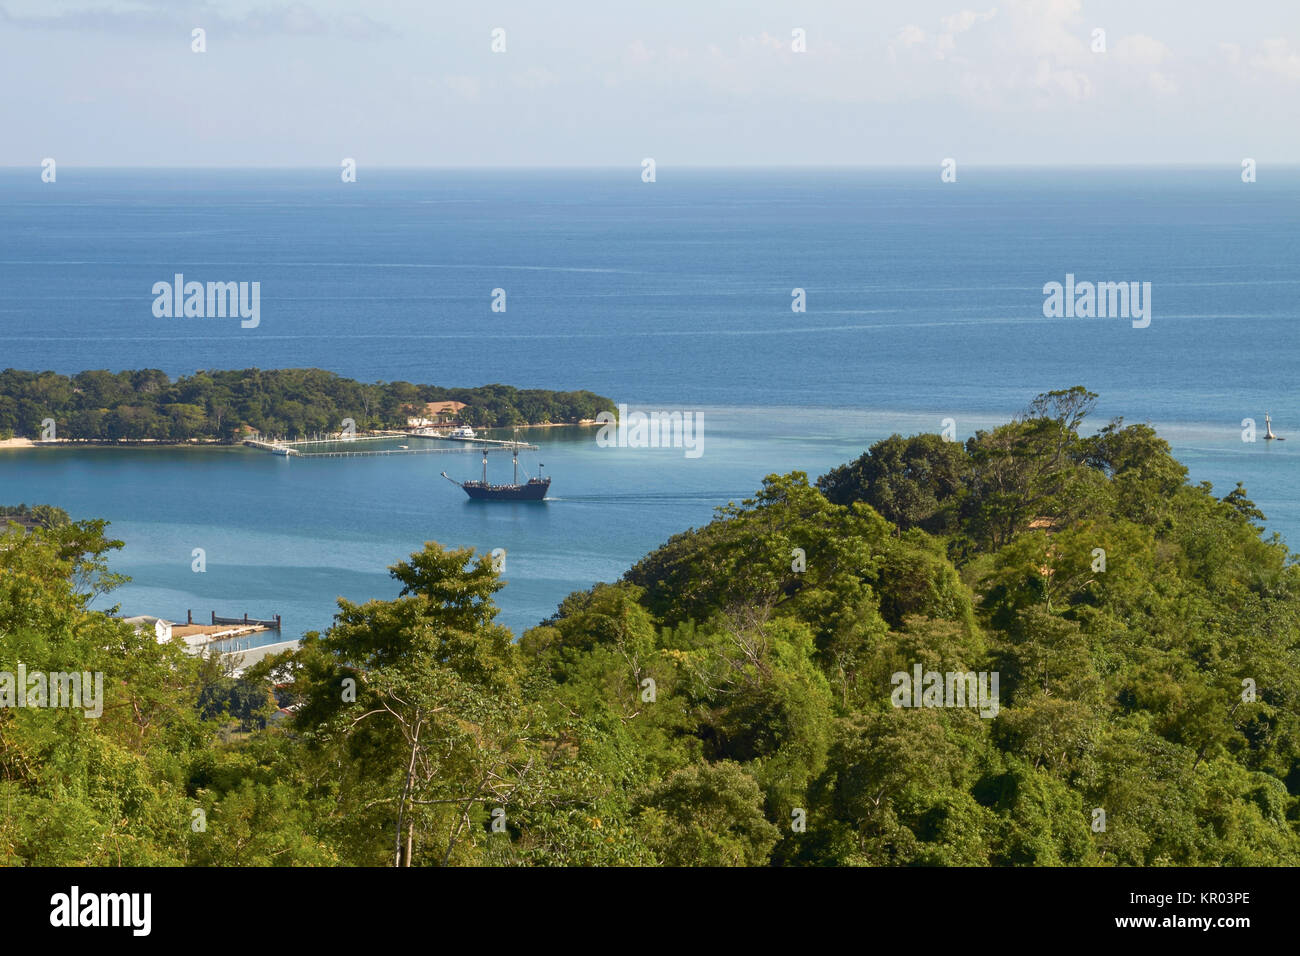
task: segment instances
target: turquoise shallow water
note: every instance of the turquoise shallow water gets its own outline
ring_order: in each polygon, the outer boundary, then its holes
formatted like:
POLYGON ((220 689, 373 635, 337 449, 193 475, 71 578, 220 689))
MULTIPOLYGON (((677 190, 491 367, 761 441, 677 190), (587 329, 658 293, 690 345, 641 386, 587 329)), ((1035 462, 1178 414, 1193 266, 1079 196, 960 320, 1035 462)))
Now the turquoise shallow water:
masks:
MULTIPOLYGON (((551 500, 541 504, 473 504, 438 472, 472 478, 481 467, 477 453, 354 458, 286 459, 244 449, 40 449, 0 454, 6 499, 56 501, 78 517, 109 516, 113 534, 127 542, 113 566, 135 580, 113 596, 126 613, 147 613, 183 620, 188 609, 205 621, 212 610, 223 616, 282 614, 287 637, 328 626, 337 595, 356 601, 394 597, 397 589, 383 569, 432 539, 449 546, 506 549, 506 588, 499 596, 503 622, 518 632, 550 615, 567 592, 619 577, 633 561, 677 531, 709 521, 716 505, 750 496, 766 473, 802 469, 814 477, 888 433, 939 429, 937 420, 914 414, 779 408, 743 409, 699 408, 703 423, 703 455, 692 461, 679 449, 597 448, 594 429, 547 429, 529 433, 542 450, 523 457, 531 471, 539 458, 554 477, 551 500), (205 549, 207 572, 191 571, 193 548, 205 549)), ((1174 426, 1167 429, 1197 479, 1212 479, 1229 491, 1233 476, 1245 475, 1274 527, 1300 528, 1300 518, 1288 485, 1298 454, 1285 446, 1243 445, 1236 430, 1174 426)), ((960 437, 1001 420, 956 411, 960 437)), ((488 465, 492 477, 508 475, 509 456, 494 455, 488 465)))
POLYGON ((382 569, 428 540, 508 551, 503 620, 517 630, 547 616, 569 590, 612 578, 672 533, 708 520, 715 506, 752 493, 765 473, 801 468, 814 476, 891 432, 933 431, 952 416, 961 435, 1004 420, 1038 392, 1082 383, 1100 394, 1097 423, 1115 415, 1156 424, 1193 472, 1225 494, 1237 479, 1291 543, 1300 540, 1300 332, 1296 324, 1300 273, 1300 168, 1276 169, 1247 187, 1233 170, 964 170, 961 183, 946 187, 928 170, 674 170, 651 187, 626 171, 500 172, 373 170, 359 183, 343 187, 335 170, 217 171, 64 170, 53 187, 24 170, 0 170, 0 367, 61 370, 156 367, 175 375, 201 368, 319 366, 362 379, 589 389, 650 408, 704 410, 705 453, 697 460, 669 450, 596 449, 591 432, 538 431, 556 500, 542 506, 473 506, 437 472, 472 476, 478 459, 445 455, 288 461, 232 449, 0 452, 0 501, 51 501, 81 517, 104 516, 127 544, 116 565, 136 580, 117 596, 128 613, 282 614, 291 633, 328 624, 335 595, 364 600, 396 593, 382 569), (1112 319, 1045 320, 1042 286, 1069 273, 1094 280, 1152 282, 1154 315, 1147 330, 1112 319), (261 282, 262 324, 246 331, 236 321, 154 318, 150 287, 178 272, 197 280, 261 282), (1241 443, 1239 421, 1268 411, 1288 443, 1241 443), (508 290, 508 313, 490 313, 491 289, 508 290), (807 313, 790 312, 791 289, 807 290, 807 313), (192 548, 207 550, 207 573, 190 572, 192 548))

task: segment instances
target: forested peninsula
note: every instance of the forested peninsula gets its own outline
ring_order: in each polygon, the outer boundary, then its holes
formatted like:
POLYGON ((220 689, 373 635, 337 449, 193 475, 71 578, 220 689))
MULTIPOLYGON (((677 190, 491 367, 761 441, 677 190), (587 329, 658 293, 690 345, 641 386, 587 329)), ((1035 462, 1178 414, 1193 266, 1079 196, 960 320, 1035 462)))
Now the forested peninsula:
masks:
POLYGON ((505 427, 541 424, 573 424, 594 419, 600 411, 614 411, 613 401, 587 391, 555 391, 517 388, 499 384, 460 388, 395 382, 363 383, 318 369, 202 371, 173 380, 157 369, 116 372, 92 370, 69 377, 52 372, 33 372, 8 369, 0 373, 0 440, 15 438, 40 439, 45 420, 53 420, 57 438, 77 441, 236 442, 252 432, 289 439, 340 431, 344 418, 351 418, 359 430, 403 428, 430 403, 462 403, 455 416, 459 422, 477 427, 505 427))
POLYGON ((1240 486, 1223 496, 1188 475, 1153 429, 1116 420, 1085 436, 1079 432, 1096 396, 1078 387, 1041 396, 1016 420, 955 445, 932 435, 890 437, 813 483, 803 472, 767 476, 753 498, 719 508, 712 523, 677 534, 615 581, 575 593, 519 639, 494 621, 501 581, 489 556, 432 544, 392 566, 392 598, 340 605, 333 627, 236 679, 87 606, 90 593, 112 585, 103 521, 53 522, 0 535, 0 668, 103 670, 107 700, 97 721, 65 709, 0 709, 0 865, 1010 865, 1231 866, 1300 864, 1300 568, 1240 486), (998 707, 978 708, 944 694, 900 694, 899 678, 920 672, 998 677, 998 707))

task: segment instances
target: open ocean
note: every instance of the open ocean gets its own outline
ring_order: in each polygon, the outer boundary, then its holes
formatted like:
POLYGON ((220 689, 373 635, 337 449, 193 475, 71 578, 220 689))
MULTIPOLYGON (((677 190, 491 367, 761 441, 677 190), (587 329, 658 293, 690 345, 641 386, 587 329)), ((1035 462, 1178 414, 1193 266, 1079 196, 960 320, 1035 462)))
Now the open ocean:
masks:
POLYGON ((113 566, 135 580, 114 595, 126 614, 284 616, 287 637, 329 625, 336 595, 358 600, 396 596, 384 568, 427 541, 507 550, 502 621, 518 631, 548 616, 567 592, 613 578, 673 533, 708 521, 715 506, 752 494, 765 474, 800 469, 814 477, 892 432, 937 431, 951 417, 961 438, 1007 419, 1039 392, 1081 384, 1100 394, 1094 426, 1114 416, 1154 425, 1192 472, 1225 495, 1238 479, 1294 550, 1300 540, 1300 168, 1273 169, 1244 185, 1237 169, 962 169, 959 183, 940 184, 936 170, 675 170, 661 165, 654 185, 629 170, 477 171, 361 170, 357 184, 341 184, 337 170, 85 170, 60 166, 57 184, 41 184, 38 169, 0 170, 0 369, 160 368, 174 376, 205 368, 317 366, 359 379, 592 390, 645 409, 702 411, 703 456, 690 460, 679 450, 597 449, 593 429, 532 430, 556 499, 543 505, 473 505, 437 472, 468 478, 479 468, 475 454, 291 461, 242 450, 0 450, 0 503, 55 503, 79 518, 106 517, 125 546, 113 566), (242 330, 237 319, 155 319, 151 287, 178 272, 188 280, 261 282, 261 326, 242 330), (1042 286, 1072 273, 1078 280, 1152 283, 1151 326, 1110 318, 1044 319, 1042 286), (1287 443, 1242 442, 1241 421, 1268 413, 1287 443), (807 312, 791 312, 791 289, 806 289, 807 312), (190 571, 194 547, 206 549, 207 573, 190 571), (508 312, 490 311, 494 288, 506 289, 508 312))

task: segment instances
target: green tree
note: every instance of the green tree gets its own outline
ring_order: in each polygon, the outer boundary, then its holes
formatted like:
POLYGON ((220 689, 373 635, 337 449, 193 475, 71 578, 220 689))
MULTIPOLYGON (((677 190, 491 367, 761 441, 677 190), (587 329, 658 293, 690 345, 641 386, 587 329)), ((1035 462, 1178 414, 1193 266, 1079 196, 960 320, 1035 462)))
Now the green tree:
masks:
POLYGON ((918 527, 933 533, 943 533, 954 529, 970 467, 965 450, 961 445, 943 440, 939 435, 925 434, 904 438, 896 434, 871 446, 867 453, 852 462, 834 469, 817 480, 817 487, 832 503, 847 504, 856 501, 864 501, 901 530, 918 527))
POLYGON ((761 794, 755 781, 735 762, 725 761, 713 764, 693 765, 676 772, 646 793, 639 802, 640 827, 665 866, 751 866, 763 864, 777 841, 779 832, 763 815, 761 794))

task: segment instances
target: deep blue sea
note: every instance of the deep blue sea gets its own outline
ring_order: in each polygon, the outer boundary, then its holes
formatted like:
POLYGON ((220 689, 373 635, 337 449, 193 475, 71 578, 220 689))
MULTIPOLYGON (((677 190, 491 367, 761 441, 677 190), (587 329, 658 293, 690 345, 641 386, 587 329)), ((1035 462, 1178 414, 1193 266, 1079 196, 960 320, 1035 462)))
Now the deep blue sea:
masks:
POLYGON ((1198 479, 1226 494, 1238 479, 1294 549, 1300 538, 1300 307, 1300 168, 1273 169, 1244 185, 1237 169, 962 169, 958 183, 941 184, 936 170, 675 170, 661 166, 656 184, 641 183, 638 170, 508 171, 361 170, 357 184, 341 184, 337 170, 59 170, 57 184, 41 183, 38 168, 0 171, 0 369, 160 368, 174 375, 210 368, 316 366, 361 379, 593 390, 646 409, 701 411, 705 453, 691 460, 677 450, 597 449, 591 429, 534 431, 556 499, 540 506, 475 506, 437 473, 471 477, 478 458, 448 455, 286 461, 243 450, 33 450, 0 452, 0 502, 50 501, 81 517, 106 517, 126 544, 114 566, 135 580, 115 595, 126 613, 283 615, 289 635, 328 625, 336 595, 359 600, 396 594, 383 569, 427 540, 507 551, 502 620, 518 631, 549 615, 568 591, 613 578, 672 533, 707 522, 715 506, 753 493, 766 473, 802 469, 815 476, 892 432, 936 431, 951 416, 960 437, 1007 419, 1039 392, 1081 384, 1100 394, 1094 425, 1115 416, 1154 424, 1198 479), (261 326, 242 330, 237 319, 154 318, 152 286, 178 273, 188 280, 261 282, 261 326), (1140 330, 1123 318, 1044 319, 1042 286, 1070 274, 1078 280, 1152 283, 1152 324, 1140 330), (1242 442, 1241 421, 1268 412, 1288 443, 1242 442), (206 549, 207 573, 190 571, 194 547, 206 549), (806 290, 807 312, 791 312, 793 288, 806 290), (496 288, 506 290, 507 312, 490 310, 496 288))

